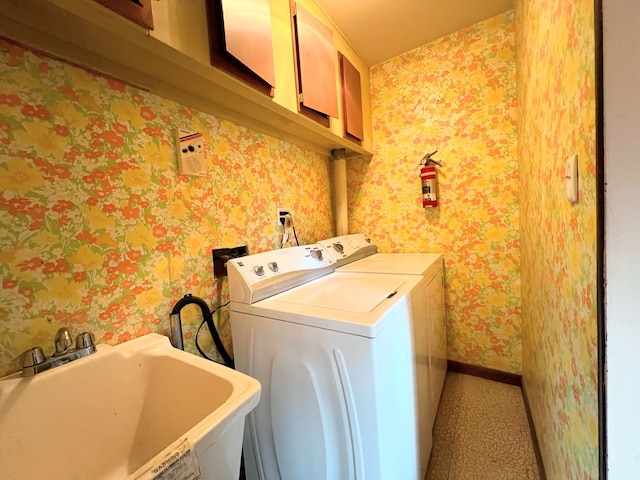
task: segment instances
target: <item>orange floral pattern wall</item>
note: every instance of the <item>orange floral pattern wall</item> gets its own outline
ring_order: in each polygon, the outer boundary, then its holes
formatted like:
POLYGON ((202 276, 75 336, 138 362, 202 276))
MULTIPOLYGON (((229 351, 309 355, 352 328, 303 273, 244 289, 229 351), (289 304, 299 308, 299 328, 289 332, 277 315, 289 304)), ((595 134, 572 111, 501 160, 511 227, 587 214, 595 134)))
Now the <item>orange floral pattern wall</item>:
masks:
POLYGON ((408 52, 371 68, 371 87, 375 152, 372 160, 351 159, 348 166, 350 231, 368 233, 384 252, 443 252, 445 256, 446 294, 448 325, 448 352, 450 359, 516 373, 521 373, 518 175, 516 129, 515 54, 514 12, 510 11, 408 52), (438 149, 434 158, 442 160, 439 177, 439 208, 422 209, 419 162, 426 153, 438 149))
POLYGON ((596 170, 594 1, 521 0, 517 7, 517 55, 518 125, 521 189, 521 207, 523 382, 528 396, 548 478, 577 479, 598 478, 597 314, 596 191, 596 170), (567 157, 578 154, 579 172, 579 202, 571 205, 566 199, 564 174, 567 157))
MULTIPOLYGON (((277 206, 291 208, 301 244, 332 236, 329 158, 141 91, 114 79, 105 78, 30 51, 6 41, 0 41, 0 315, 0 375, 16 366, 11 362, 21 351, 38 344, 50 353, 54 332, 62 326, 94 332, 98 342, 115 344, 152 331, 167 331, 171 306, 185 293, 193 293, 216 305, 226 300, 226 281, 213 280, 211 249, 247 244, 251 253, 276 248, 278 235, 274 220, 277 206), (189 177, 178 174, 176 139, 178 127, 203 132, 209 169, 205 177, 189 177)), ((183 316, 187 349, 194 352, 193 337, 200 322, 199 314, 189 306, 183 316)), ((223 339, 229 347, 228 313, 219 318, 223 339)), ((202 345, 212 355, 208 334, 202 334, 202 345)))

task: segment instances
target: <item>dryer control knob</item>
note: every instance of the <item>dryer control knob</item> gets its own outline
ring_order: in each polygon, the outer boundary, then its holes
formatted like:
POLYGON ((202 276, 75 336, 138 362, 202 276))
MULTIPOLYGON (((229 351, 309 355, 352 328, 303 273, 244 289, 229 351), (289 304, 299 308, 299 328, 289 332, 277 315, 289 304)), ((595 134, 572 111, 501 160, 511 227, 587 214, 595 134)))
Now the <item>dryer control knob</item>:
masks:
POLYGON ((269 262, 268 265, 269 269, 274 272, 278 272, 279 270, 278 264, 275 262, 269 262))
POLYGON ((264 271, 264 267, 262 266, 256 266, 254 267, 253 268, 253 272, 258 276, 264 276, 265 272, 264 271))
POLYGON ((314 258, 318 260, 322 260, 323 258, 323 254, 321 250, 320 250, 314 249, 316 250, 311 250, 311 252, 310 253, 312 258, 314 258))
POLYGON ((344 252, 344 247, 341 243, 337 243, 333 245, 333 247, 337 252, 342 253, 344 252))

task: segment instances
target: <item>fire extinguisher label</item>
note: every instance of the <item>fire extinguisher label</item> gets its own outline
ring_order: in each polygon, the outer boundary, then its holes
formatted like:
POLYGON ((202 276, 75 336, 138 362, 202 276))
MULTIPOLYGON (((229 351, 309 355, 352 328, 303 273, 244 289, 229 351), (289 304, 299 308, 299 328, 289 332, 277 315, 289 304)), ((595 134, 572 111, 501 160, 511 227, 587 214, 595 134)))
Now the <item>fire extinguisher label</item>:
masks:
POLYGON ((420 173, 422 185, 423 207, 425 208, 432 207, 438 206, 436 190, 437 192, 437 180, 435 167, 431 166, 426 166, 422 168, 420 173))
POLYGON ((443 166, 440 162, 436 161, 431 157, 439 150, 436 150, 424 156, 420 162, 423 166, 420 170, 420 174, 422 186, 423 208, 432 207, 438 207, 438 202, 437 197, 438 183, 436 166, 443 166))

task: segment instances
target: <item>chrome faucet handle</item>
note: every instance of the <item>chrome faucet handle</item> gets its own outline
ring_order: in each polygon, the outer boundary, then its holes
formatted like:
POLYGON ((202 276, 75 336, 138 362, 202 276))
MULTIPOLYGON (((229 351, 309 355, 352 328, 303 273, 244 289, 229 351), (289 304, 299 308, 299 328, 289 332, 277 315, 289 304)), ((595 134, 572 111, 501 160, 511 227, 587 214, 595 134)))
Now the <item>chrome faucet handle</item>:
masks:
POLYGON ((93 334, 89 332, 83 332, 76 336, 75 348, 73 348, 69 331, 67 328, 60 328, 56 334, 55 339, 55 352, 49 358, 45 357, 43 350, 39 347, 32 348, 21 354, 19 358, 22 368, 22 376, 29 377, 66 364, 87 356, 97 352, 93 334))
POLYGON ((33 347, 22 353, 19 358, 21 367, 26 368, 33 367, 44 363, 46 360, 42 347, 33 347))
POLYGON ((66 353, 71 347, 73 343, 72 340, 71 335, 68 329, 63 327, 56 332, 55 339, 55 351, 52 356, 59 356, 66 353))
POLYGON ((75 348, 79 350, 85 348, 95 347, 95 338, 93 333, 87 332, 82 332, 76 336, 75 344, 75 348))

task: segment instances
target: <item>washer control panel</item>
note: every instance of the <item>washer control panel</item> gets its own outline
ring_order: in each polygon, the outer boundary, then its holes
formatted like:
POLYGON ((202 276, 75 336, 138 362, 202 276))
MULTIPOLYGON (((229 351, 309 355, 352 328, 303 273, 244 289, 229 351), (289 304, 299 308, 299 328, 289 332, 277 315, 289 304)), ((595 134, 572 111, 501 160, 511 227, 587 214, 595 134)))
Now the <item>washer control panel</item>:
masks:
POLYGON ((253 303, 334 271, 336 262, 332 255, 321 245, 314 244, 280 249, 246 256, 229 260, 227 264, 230 297, 231 301, 246 303, 253 303))
POLYGON ((337 262, 337 267, 347 264, 373 254, 377 253, 377 247, 366 234, 350 234, 320 241, 319 244, 322 245, 337 262))

